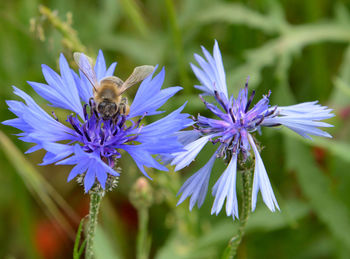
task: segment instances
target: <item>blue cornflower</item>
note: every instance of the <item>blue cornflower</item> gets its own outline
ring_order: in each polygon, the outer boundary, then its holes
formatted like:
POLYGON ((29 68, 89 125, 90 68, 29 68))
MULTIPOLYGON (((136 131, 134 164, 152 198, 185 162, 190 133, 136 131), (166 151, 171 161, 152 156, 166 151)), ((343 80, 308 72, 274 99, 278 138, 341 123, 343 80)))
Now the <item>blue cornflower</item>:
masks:
POLYGON ((176 166, 175 170, 180 170, 191 163, 205 145, 210 142, 219 146, 206 164, 186 181, 179 191, 182 195, 178 203, 182 203, 186 198, 190 197, 190 211, 195 204, 199 207, 203 204, 208 188, 210 173, 217 157, 228 160, 228 166, 213 187, 212 194, 215 198, 211 213, 217 215, 221 210, 226 198, 226 215, 238 218, 238 206, 236 192, 236 177, 238 160, 243 162, 254 153, 255 159, 255 165, 252 190, 252 210, 255 209, 258 192, 260 191, 264 202, 272 212, 279 207, 271 186, 268 176, 252 133, 260 130, 261 126, 270 127, 284 125, 307 139, 312 135, 327 137, 331 136, 317 127, 331 127, 332 125, 320 121, 334 116, 329 109, 314 102, 309 102, 283 107, 269 105, 270 92, 266 95, 252 107, 252 103, 255 91, 248 97, 248 79, 244 89, 240 90, 237 98, 228 95, 224 70, 220 51, 216 40, 212 56, 203 46, 202 49, 206 60, 195 53, 195 58, 201 68, 191 64, 193 70, 201 85, 195 87, 200 90, 206 95, 213 96, 216 102, 214 104, 206 101, 200 96, 206 107, 215 115, 216 119, 209 118, 199 115, 195 119, 194 130, 178 133, 179 139, 185 146, 185 150, 167 157, 171 164, 176 166))
MULTIPOLYGON (((181 113, 184 105, 163 118, 148 125, 141 125, 142 117, 161 113, 158 109, 170 98, 182 88, 180 87, 172 87, 161 90, 165 75, 164 67, 158 75, 153 76, 154 72, 142 82, 131 105, 129 114, 119 114, 109 119, 102 118, 94 108, 95 104, 93 100, 93 86, 82 72, 78 75, 70 68, 62 53, 59 60, 61 76, 45 65, 42 65, 42 71, 47 84, 28 82, 39 95, 50 102, 51 106, 65 109, 74 112, 64 119, 68 123, 62 123, 55 114, 49 115, 27 94, 14 86, 14 93, 22 98, 25 102, 11 100, 7 102, 9 109, 18 117, 3 122, 3 124, 12 126, 22 131, 18 136, 23 141, 36 144, 25 153, 29 153, 41 149, 47 150, 42 165, 55 163, 61 165, 74 165, 68 177, 68 182, 79 175, 83 180, 86 193, 98 182, 105 189, 107 177, 120 176, 116 170, 115 160, 121 158, 124 150, 131 156, 142 173, 149 178, 144 167, 151 167, 161 170, 167 171, 167 168, 158 162, 152 155, 166 155, 170 153, 183 151, 183 146, 174 133, 193 123, 187 114, 181 113)), ((107 69, 102 51, 100 51, 93 69, 97 80, 113 75, 116 66, 115 62, 107 69)))

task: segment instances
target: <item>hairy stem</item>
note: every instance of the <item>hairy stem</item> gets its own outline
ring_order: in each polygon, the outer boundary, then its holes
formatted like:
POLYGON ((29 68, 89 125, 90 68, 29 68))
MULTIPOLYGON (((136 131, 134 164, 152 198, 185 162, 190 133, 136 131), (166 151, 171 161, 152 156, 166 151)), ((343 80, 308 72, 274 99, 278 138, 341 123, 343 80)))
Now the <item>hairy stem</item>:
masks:
POLYGON ((251 210, 252 194, 252 172, 249 170, 242 172, 242 183, 243 187, 242 194, 242 202, 243 202, 241 210, 240 217, 239 228, 237 234, 232 237, 229 242, 224 254, 223 258, 228 259, 232 259, 236 256, 237 250, 240 244, 245 232, 245 227, 251 210))
POLYGON ((147 231, 148 219, 148 208, 144 207, 138 209, 139 223, 139 228, 137 240, 137 259, 146 259, 148 258, 149 248, 149 243, 147 231))
POLYGON ((90 201, 89 218, 87 234, 87 236, 86 241, 87 239, 85 254, 85 258, 88 259, 92 259, 93 257, 93 245, 95 234, 97 223, 99 209, 102 198, 104 195, 104 191, 101 189, 97 191, 91 191, 90 194, 90 201))

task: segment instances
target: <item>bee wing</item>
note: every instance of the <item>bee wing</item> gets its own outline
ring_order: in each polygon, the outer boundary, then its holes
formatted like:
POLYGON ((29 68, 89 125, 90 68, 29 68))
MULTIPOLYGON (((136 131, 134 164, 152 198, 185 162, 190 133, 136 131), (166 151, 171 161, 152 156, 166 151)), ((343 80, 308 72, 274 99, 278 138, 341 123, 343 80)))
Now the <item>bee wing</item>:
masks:
POLYGON ((121 94, 122 93, 129 88, 134 85, 143 80, 154 71, 154 66, 147 65, 143 65, 143 66, 136 67, 133 72, 129 77, 123 84, 120 89, 121 94))
POLYGON ((84 54, 83 53, 75 52, 73 55, 75 61, 79 68, 88 79, 96 91, 96 87, 98 84, 97 77, 95 72, 93 68, 93 63, 92 59, 84 54))
POLYGON ((118 77, 114 76, 109 76, 107 77, 106 77, 102 79, 101 78, 100 84, 102 85, 104 83, 110 83, 108 82, 115 84, 119 90, 121 88, 124 82, 118 77))

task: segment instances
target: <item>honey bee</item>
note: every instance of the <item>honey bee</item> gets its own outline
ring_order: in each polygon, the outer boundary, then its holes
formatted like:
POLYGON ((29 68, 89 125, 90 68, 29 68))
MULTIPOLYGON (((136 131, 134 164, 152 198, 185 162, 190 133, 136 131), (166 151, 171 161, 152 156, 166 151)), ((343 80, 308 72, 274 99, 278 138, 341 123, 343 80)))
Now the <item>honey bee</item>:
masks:
POLYGON ((93 99, 95 103, 94 109, 101 115, 104 120, 108 120, 111 119, 119 114, 129 114, 129 108, 126 97, 122 97, 123 93, 132 86, 140 82, 153 72, 154 68, 153 66, 147 65, 140 66, 135 68, 132 73, 124 83, 120 78, 114 76, 110 76, 103 78, 99 81, 98 80, 92 64, 92 59, 82 53, 75 52, 73 56, 75 61, 80 69, 87 78, 93 87, 93 99))

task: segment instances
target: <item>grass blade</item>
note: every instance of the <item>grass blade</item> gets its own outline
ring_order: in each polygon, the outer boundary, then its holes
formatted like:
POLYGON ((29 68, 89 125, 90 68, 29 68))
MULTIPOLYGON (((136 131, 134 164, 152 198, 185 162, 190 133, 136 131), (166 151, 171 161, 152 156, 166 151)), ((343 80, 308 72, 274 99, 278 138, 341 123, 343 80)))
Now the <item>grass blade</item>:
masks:
POLYGON ((85 247, 85 239, 80 248, 79 247, 81 236, 81 234, 83 227, 85 219, 85 218, 86 217, 82 218, 78 228, 74 245, 73 254, 73 258, 75 259, 79 259, 81 254, 80 251, 81 250, 83 251, 84 248, 81 247, 85 247))
MULTIPOLYGON (((48 193, 55 193, 56 200, 59 195, 53 191, 54 189, 35 169, 26 159, 22 153, 2 131, 0 131, 0 144, 3 150, 7 150, 4 153, 19 175, 20 175, 28 189, 33 195, 40 203, 48 215, 55 219, 69 236, 73 241, 75 235, 72 227, 52 198, 48 193)), ((61 196, 59 199, 61 204, 64 199, 61 196)), ((71 209, 68 210, 72 211, 71 209)))

